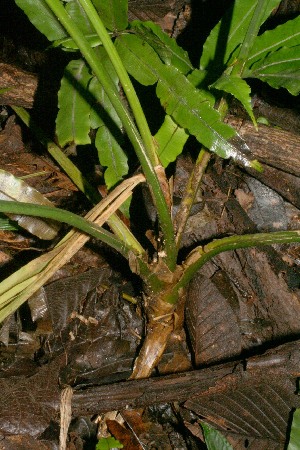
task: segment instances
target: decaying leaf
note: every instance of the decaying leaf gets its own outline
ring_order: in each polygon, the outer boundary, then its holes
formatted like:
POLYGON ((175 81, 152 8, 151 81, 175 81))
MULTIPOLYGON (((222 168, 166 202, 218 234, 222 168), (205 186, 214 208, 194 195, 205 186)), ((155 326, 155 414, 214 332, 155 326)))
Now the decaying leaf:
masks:
MULTIPOLYGON (((40 205, 53 206, 55 206, 39 192, 30 186, 25 182, 19 178, 16 177, 10 173, 0 169, 0 199, 5 200, 35 203, 40 205)), ((53 239, 57 234, 60 227, 60 224, 52 220, 44 220, 37 218, 12 214, 8 216, 19 223, 19 225, 31 233, 42 239, 49 240, 53 239)))

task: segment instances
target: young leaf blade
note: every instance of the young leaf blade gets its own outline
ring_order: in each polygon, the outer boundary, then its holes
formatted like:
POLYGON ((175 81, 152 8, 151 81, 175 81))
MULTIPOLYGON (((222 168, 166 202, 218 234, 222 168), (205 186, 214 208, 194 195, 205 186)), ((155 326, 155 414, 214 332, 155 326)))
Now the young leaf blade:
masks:
POLYGON ((72 0, 68 2, 66 6, 66 10, 71 17, 74 22, 84 35, 90 35, 95 32, 94 28, 88 18, 84 10, 78 0, 72 0))
POLYGON ((64 28, 59 21, 55 15, 43 0, 15 0, 16 4, 21 8, 28 17, 32 24, 51 41, 64 38, 68 36, 64 28))
POLYGON ((158 75, 155 71, 155 68, 161 66, 162 62, 153 48, 147 43, 138 37, 133 35, 128 35, 122 36, 116 39, 115 45, 119 54, 121 57, 128 72, 140 83, 145 86, 154 85, 158 80, 158 75))
POLYGON ((300 408, 296 409, 293 415, 293 419, 292 423, 290 436, 289 443, 287 449, 288 450, 299 450, 300 448, 300 408))
POLYGON ((188 53, 181 48, 176 42, 175 40, 170 37, 162 30, 160 26, 150 21, 143 22, 139 21, 133 21, 131 24, 131 30, 135 32, 138 36, 147 41, 156 52, 162 60, 164 62, 175 67, 184 74, 189 73, 193 68, 188 56, 188 53))
POLYGON ((90 105, 87 99, 87 86, 92 76, 89 72, 88 68, 83 60, 72 60, 65 69, 63 78, 61 82, 61 87, 58 94, 58 101, 59 111, 56 120, 56 132, 60 145, 64 146, 68 143, 73 142, 79 145, 89 144, 91 142, 89 134, 90 128, 90 105))
POLYGON ((109 30, 114 31, 121 31, 127 28, 128 22, 128 0, 92 0, 92 1, 102 20, 104 24, 109 30))
POLYGON ((300 45, 293 47, 284 47, 270 54, 263 60, 259 61, 255 64, 253 66, 252 70, 245 72, 245 76, 256 78, 266 82, 274 88, 280 88, 282 87, 286 89, 293 95, 298 95, 300 92, 300 45))
MULTIPOLYGON (((275 29, 266 31, 261 35, 256 38, 252 49, 249 54, 249 56, 245 65, 245 72, 251 71, 253 64, 257 63, 264 60, 271 53, 276 51, 283 47, 293 47, 300 44, 300 16, 296 17, 296 18, 276 27, 275 29)), ((247 77, 246 76, 243 71, 243 77, 247 77)))
MULTIPOLYGON (((91 123, 91 127, 95 130, 97 128, 105 122, 107 126, 106 120, 109 118, 117 129, 121 131, 122 123, 106 93, 103 87, 97 79, 96 77, 92 77, 88 85, 88 90, 91 95, 93 102, 91 109, 91 115, 90 119, 91 123)), ((102 47, 97 50, 99 58, 101 59, 101 63, 110 77, 112 84, 117 91, 119 91, 119 79, 115 70, 109 58, 105 49, 102 47)))
MULTIPOLYGON (((102 86, 94 76, 89 84, 89 91, 95 101, 91 109, 91 114, 90 119, 91 127, 98 130, 96 135, 95 144, 98 151, 99 163, 106 168, 104 175, 105 182, 108 189, 109 189, 121 180, 128 172, 128 168, 127 157, 121 145, 123 144, 122 124, 119 117, 116 112, 102 86)), ((101 61, 108 73, 116 89, 118 89, 118 84, 119 80, 114 68, 104 48, 99 48, 98 50, 101 61)))
POLYGON ((205 440, 208 450, 233 450, 233 448, 229 443, 225 437, 217 430, 210 426, 205 423, 202 422, 201 425, 203 429, 205 440))
POLYGON ((114 449, 123 448, 123 443, 122 445, 119 441, 112 437, 108 437, 106 438, 101 438, 98 442, 95 450, 109 450, 114 449))
POLYGON ((172 119, 171 117, 167 115, 162 125, 154 137, 158 146, 157 152, 163 167, 167 167, 169 163, 175 161, 178 155, 182 153, 183 148, 188 138, 188 135, 183 128, 179 127, 172 119))
MULTIPOLYGON (((239 47, 245 36, 258 0, 248 0, 246 4, 244 0, 236 0, 232 6, 213 29, 207 39, 203 47, 203 52, 200 61, 200 69, 208 69, 215 73, 216 78, 221 74, 226 66, 232 63, 239 47)), ((273 9, 279 4, 280 0, 270 0, 265 2, 266 8, 260 18, 261 26, 267 18, 273 9)))
POLYGON ((127 158, 122 148, 108 128, 103 124, 103 126, 100 126, 97 132, 96 137, 95 143, 98 153, 99 160, 102 166, 107 167, 104 174, 104 177, 107 188, 109 189, 117 183, 128 173, 128 169, 127 158))
POLYGON ((242 79, 240 77, 224 73, 215 83, 213 83, 210 87, 226 92, 234 96, 238 100, 240 101, 249 115, 254 125, 257 126, 255 117, 254 116, 251 103, 251 96, 250 98, 251 91, 250 86, 242 79))
MULTIPOLYGON (((51 45, 52 48, 61 47, 63 50, 68 51, 78 51, 78 47, 72 38, 64 38, 63 39, 59 39, 53 42, 52 47, 51 45)), ((100 46, 102 44, 98 36, 94 33, 89 35, 85 35, 85 37, 92 48, 100 46)))

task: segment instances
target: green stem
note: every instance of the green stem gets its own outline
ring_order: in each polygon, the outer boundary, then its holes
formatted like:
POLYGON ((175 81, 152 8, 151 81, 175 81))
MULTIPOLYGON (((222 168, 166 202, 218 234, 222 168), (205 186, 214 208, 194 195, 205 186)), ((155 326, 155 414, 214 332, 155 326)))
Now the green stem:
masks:
POLYGON ((170 270, 174 270, 176 266, 177 250, 175 244, 173 226, 167 205, 159 182, 154 167, 132 118, 122 101, 110 78, 99 62, 93 50, 84 36, 67 13, 59 0, 44 0, 63 25, 78 47, 103 87, 122 122, 142 166, 147 181, 151 187, 152 194, 157 211, 164 238, 166 256, 165 260, 170 270))
POLYGON ((199 246, 191 252, 184 263, 183 262, 184 271, 179 281, 174 286, 169 294, 169 295, 164 299, 170 303, 175 304, 178 299, 178 293, 181 288, 185 288, 200 268, 212 258, 222 252, 235 250, 245 248, 263 246, 277 244, 284 244, 300 242, 300 230, 296 231, 284 231, 269 233, 262 233, 228 237, 216 240, 213 241, 203 247, 199 246))
MULTIPOLYGON (((52 142, 39 126, 35 122, 27 111, 23 107, 12 106, 12 108, 21 120, 29 127, 36 137, 47 149, 50 154, 75 184, 86 196, 94 205, 100 202, 101 198, 100 194, 93 188, 80 171, 63 152, 54 142, 52 142)), ((123 222, 115 213, 107 221, 108 224, 119 239, 127 243, 128 246, 134 248, 138 253, 142 254, 145 252, 143 248, 123 222)))
POLYGON ((143 141, 150 159, 154 166, 158 165, 159 161, 154 144, 154 141, 152 136, 142 108, 131 81, 119 55, 98 13, 90 0, 79 0, 79 2, 85 11, 87 15, 102 43, 116 71, 129 103, 143 141))
POLYGON ((250 50, 253 46, 254 41, 258 34, 261 24, 261 18, 264 12, 265 8, 266 0, 258 0, 257 4, 254 11, 246 33, 241 46, 238 57, 238 63, 233 67, 232 74, 237 74, 241 75, 244 67, 245 61, 247 60, 250 50))
POLYGON ((0 200, 0 211, 4 213, 19 214, 24 215, 41 217, 50 219, 65 223, 93 237, 102 241, 119 252, 128 259, 129 250, 134 251, 134 249, 130 248, 126 243, 122 242, 111 233, 108 231, 88 220, 68 211, 58 208, 29 203, 0 200))

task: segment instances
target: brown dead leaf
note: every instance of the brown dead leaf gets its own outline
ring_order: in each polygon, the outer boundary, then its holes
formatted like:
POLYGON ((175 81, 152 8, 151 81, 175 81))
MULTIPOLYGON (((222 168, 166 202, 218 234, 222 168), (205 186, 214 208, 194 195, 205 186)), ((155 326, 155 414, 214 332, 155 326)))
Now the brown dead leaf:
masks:
POLYGON ((241 189, 236 189, 234 192, 235 195, 238 201, 242 207, 246 212, 253 206, 254 201, 254 197, 253 193, 250 192, 248 193, 241 189))
POLYGON ((126 450, 143 450, 143 448, 139 443, 132 431, 125 427, 115 420, 108 420, 106 421, 108 429, 113 436, 123 444, 123 449, 126 450))

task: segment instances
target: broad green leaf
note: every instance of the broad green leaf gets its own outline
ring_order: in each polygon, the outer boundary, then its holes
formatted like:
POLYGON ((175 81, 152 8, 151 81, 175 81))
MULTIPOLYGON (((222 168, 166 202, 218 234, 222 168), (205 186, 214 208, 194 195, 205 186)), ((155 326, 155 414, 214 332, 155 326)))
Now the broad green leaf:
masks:
POLYGON ((89 35, 95 32, 94 28, 90 22, 86 14, 84 9, 81 5, 78 0, 72 0, 68 2, 66 6, 66 10, 76 25, 84 35, 89 35))
POLYGON ((123 443, 122 445, 119 441, 112 437, 108 437, 106 438, 101 438, 98 442, 95 450, 107 450, 119 448, 123 448, 123 443))
POLYGON ((91 142, 89 134, 90 128, 90 105, 87 98, 87 87, 91 77, 88 68, 83 60, 74 60, 69 63, 65 69, 58 95, 58 101, 59 111, 56 120, 56 131, 59 143, 62 146, 72 142, 79 145, 89 144, 91 142))
POLYGON ((117 141, 109 129, 104 125, 99 127, 96 136, 95 144, 97 148, 99 160, 102 166, 107 167, 104 174, 104 177, 107 188, 109 189, 117 183, 128 173, 128 169, 127 158, 122 148, 117 141))
POLYGON ((208 449, 209 450, 233 450, 233 448, 229 443, 225 437, 218 431, 212 427, 202 422, 201 424, 204 434, 205 439, 205 443, 208 449))
POLYGON ((158 75, 155 70, 156 67, 162 66, 162 62, 153 48, 148 44, 136 36, 132 35, 126 35, 116 39, 115 45, 122 59, 125 66, 130 74, 140 83, 145 86, 152 85, 156 83, 158 79, 158 75))
POLYGON ((139 81, 140 77, 140 68, 147 70, 152 79, 152 83, 158 81, 156 92, 160 100, 162 105, 166 111, 180 127, 184 128, 196 137, 200 143, 223 158, 227 158, 231 157, 244 165, 253 166, 253 164, 257 167, 256 162, 250 162, 239 149, 226 141, 236 135, 235 130, 221 121, 220 114, 210 104, 205 95, 194 87, 187 78, 174 67, 165 65, 157 56, 153 49, 146 43, 136 36, 130 35, 125 35, 118 38, 116 43, 118 51, 129 73, 139 81))
POLYGON ((287 449, 288 450, 300 450, 300 409, 296 409, 293 415, 293 419, 292 423, 290 436, 289 443, 287 449))
POLYGON ((149 44, 166 64, 174 66, 181 72, 186 74, 194 69, 189 59, 187 52, 182 49, 176 42, 176 41, 163 32, 160 26, 150 21, 145 22, 137 21, 133 21, 131 24, 131 28, 135 33, 149 44))
POLYGON ((300 92, 300 45, 293 47, 285 47, 281 48, 275 52, 270 53, 265 59, 260 61, 253 65, 252 70, 245 71, 245 76, 259 79, 266 82, 275 88, 285 88, 293 95, 298 95, 300 92))
POLYGON ((128 0, 92 0, 93 3, 98 12, 101 19, 106 27, 107 28, 112 31, 121 31, 127 28, 128 22, 128 0))
POLYGON ((169 163, 175 161, 178 155, 182 153, 183 148, 188 138, 188 135, 183 128, 179 127, 172 119, 171 117, 167 115, 162 125, 154 137, 156 142, 158 146, 157 152, 161 162, 164 167, 168 167, 169 163))
MULTIPOLYGON (((63 50, 70 51, 77 51, 78 47, 76 43, 70 38, 65 38, 54 41, 51 47, 55 48, 58 47, 62 47, 63 50)), ((93 34, 89 35, 85 35, 85 37, 92 48, 93 48, 103 44, 102 43, 99 38, 97 34, 93 34)))
POLYGON ((194 69, 187 77, 195 87, 199 88, 204 82, 207 77, 207 72, 206 70, 194 69))
MULTIPOLYGON (((275 29, 266 31, 261 35, 256 38, 254 44, 253 49, 251 50, 245 66, 245 71, 247 72, 252 69, 252 65, 266 58, 270 53, 278 50, 283 47, 292 47, 300 45, 300 16, 296 17, 296 18, 276 27, 275 29)), ((244 78, 244 72, 243 75, 244 78)))
POLYGON ((216 101, 216 97, 210 92, 206 89, 203 89, 200 87, 207 83, 204 82, 207 78, 207 73, 205 70, 195 69, 189 74, 188 74, 187 78, 193 85, 195 87, 206 96, 207 100, 213 108, 214 104, 215 105, 216 101))
POLYGON ((118 116, 109 99, 102 86, 97 79, 93 77, 89 86, 89 91, 93 97, 93 104, 91 109, 90 118, 90 122, 91 128, 95 129, 104 124, 103 121, 107 126, 111 126, 115 130, 115 134, 120 134, 121 130, 122 124, 118 116))
MULTIPOLYGON (((92 97, 93 104, 91 110, 91 115, 90 120, 91 124, 91 128, 95 129, 104 123, 109 126, 108 120, 115 129, 116 126, 118 130, 121 131, 122 125, 121 121, 104 90, 102 86, 99 82, 96 77, 93 77, 89 84, 89 91, 92 97)), ((111 79, 112 83, 117 90, 119 90, 119 79, 115 70, 109 58, 105 49, 102 47, 98 49, 98 54, 101 61, 102 66, 105 68, 111 79)))
POLYGON ((254 125, 257 126, 255 117, 252 110, 251 99, 250 95, 251 91, 250 86, 242 79, 240 77, 224 73, 214 84, 213 83, 210 87, 220 90, 224 91, 232 95, 238 100, 240 101, 249 115, 254 125))
POLYGON ((211 107, 205 97, 181 74, 177 70, 170 66, 163 66, 159 72, 159 79, 156 92, 165 110, 181 127, 185 128, 200 141, 204 145, 223 158, 234 157, 235 149, 226 141, 235 135, 235 131, 230 127, 222 122, 218 111, 211 107))
MULTIPOLYGON (((200 69, 206 69, 214 71, 217 78, 222 73, 225 67, 232 63, 237 55, 238 48, 243 41, 248 29, 254 11, 258 0, 235 0, 231 7, 216 26, 212 30, 203 47, 203 52, 200 61, 200 69)), ((279 4, 280 0, 269 0, 265 2, 265 9, 260 18, 261 26, 275 7, 279 4)))
MULTIPOLYGON (((99 160, 101 165, 107 168, 104 175, 106 185, 109 189, 121 180, 128 172, 127 157, 121 146, 123 143, 122 124, 117 114, 103 88, 97 79, 93 77, 89 85, 89 90, 95 102, 91 109, 91 127, 95 129, 99 127, 96 136, 95 144, 97 148, 99 160)), ((118 85, 118 77, 104 48, 98 49, 102 63, 109 74, 113 84, 117 89, 118 85)))
POLYGON ((15 0, 16 4, 21 8, 28 17, 32 24, 51 41, 64 38, 68 35, 64 28, 61 24, 57 18, 47 5, 44 0, 15 0))
MULTIPOLYGON (((16 177, 10 173, 0 169, 0 199, 4 200, 26 202, 34 203, 38 205, 55 206, 38 191, 30 186, 24 181, 16 177)), ((9 214, 10 218, 18 223, 20 226, 41 239, 50 240, 56 236, 60 226, 58 223, 52 220, 48 220, 14 214, 9 214)))

